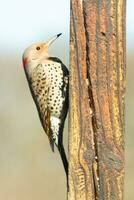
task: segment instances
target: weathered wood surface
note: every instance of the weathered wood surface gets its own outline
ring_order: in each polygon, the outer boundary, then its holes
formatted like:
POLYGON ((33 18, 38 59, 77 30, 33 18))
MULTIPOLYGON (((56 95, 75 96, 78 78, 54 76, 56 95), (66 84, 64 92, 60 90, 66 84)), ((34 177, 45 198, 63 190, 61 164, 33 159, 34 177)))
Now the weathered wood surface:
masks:
POLYGON ((71 0, 71 30, 70 53, 70 118, 69 151, 69 185, 70 189, 68 193, 68 200, 123 200, 124 172, 124 104, 125 82, 125 8, 126 4, 125 0, 71 0))

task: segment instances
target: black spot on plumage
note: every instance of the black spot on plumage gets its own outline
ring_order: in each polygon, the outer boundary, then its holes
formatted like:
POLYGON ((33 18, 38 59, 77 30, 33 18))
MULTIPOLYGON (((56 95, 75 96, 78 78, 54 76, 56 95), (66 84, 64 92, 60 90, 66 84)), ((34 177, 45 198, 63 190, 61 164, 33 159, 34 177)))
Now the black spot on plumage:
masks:
POLYGON ((45 76, 43 79, 42 77, 42 81, 47 79, 46 78, 45 76))

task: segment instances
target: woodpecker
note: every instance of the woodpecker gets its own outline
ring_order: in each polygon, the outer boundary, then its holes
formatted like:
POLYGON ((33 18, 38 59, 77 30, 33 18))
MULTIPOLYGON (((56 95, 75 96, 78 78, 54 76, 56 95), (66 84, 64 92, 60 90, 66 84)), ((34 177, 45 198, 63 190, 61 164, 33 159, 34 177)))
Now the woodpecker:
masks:
POLYGON ((59 58, 55 57, 49 56, 48 50, 50 45, 62 34, 60 33, 55 36, 47 42, 40 42, 32 45, 25 50, 23 56, 23 63, 24 69, 30 90, 34 101, 36 105, 41 123, 43 128, 49 139, 50 145, 54 153, 54 146, 57 147, 61 157, 66 174, 67 177, 68 173, 68 164, 63 144, 63 133, 64 125, 68 110, 68 92, 69 72, 66 66, 62 62, 59 58))

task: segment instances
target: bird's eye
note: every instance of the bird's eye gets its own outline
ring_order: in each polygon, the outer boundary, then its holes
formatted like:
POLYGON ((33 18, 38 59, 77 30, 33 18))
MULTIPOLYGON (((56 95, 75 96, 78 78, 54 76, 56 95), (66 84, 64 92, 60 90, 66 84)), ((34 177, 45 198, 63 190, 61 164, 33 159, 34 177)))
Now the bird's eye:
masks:
POLYGON ((40 47, 36 47, 36 50, 40 50, 40 47))

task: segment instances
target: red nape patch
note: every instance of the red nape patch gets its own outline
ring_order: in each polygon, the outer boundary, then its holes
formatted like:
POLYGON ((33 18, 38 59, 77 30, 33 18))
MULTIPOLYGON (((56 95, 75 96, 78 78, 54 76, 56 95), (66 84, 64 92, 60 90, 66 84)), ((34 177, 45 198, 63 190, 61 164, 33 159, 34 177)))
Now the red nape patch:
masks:
POLYGON ((23 59, 23 67, 26 67, 28 64, 28 58, 24 58, 26 59, 23 59))

